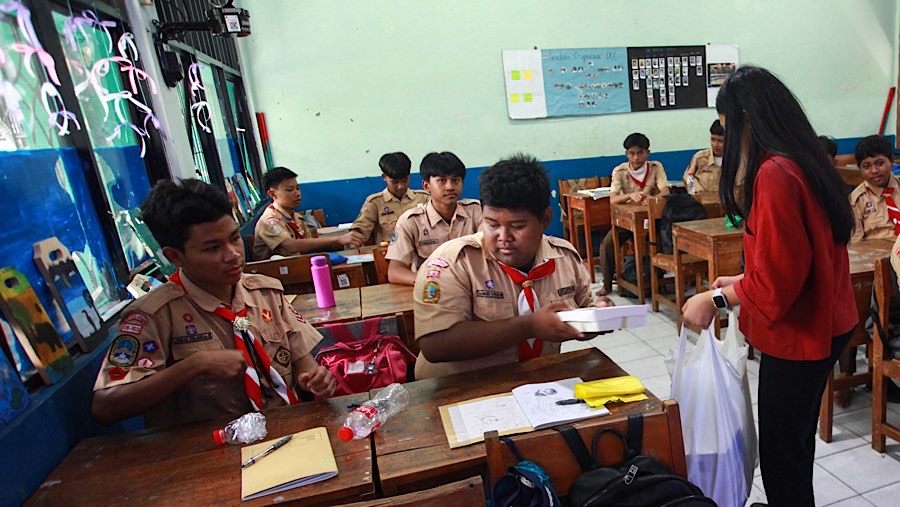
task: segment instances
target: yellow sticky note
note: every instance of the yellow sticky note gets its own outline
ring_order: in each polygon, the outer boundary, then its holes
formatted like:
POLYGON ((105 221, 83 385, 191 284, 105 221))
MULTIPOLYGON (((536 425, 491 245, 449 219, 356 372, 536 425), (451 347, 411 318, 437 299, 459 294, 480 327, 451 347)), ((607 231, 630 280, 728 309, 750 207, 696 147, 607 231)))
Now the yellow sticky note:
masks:
POLYGON ((532 70, 528 69, 523 71, 524 77, 522 77, 526 80, 531 80, 532 78, 532 70))
POLYGON ((518 70, 513 70, 512 73, 512 80, 520 80, 520 76, 521 72, 518 70))
POLYGON ((519 101, 519 95, 517 94, 511 94, 510 97, 510 101, 513 103, 518 103, 519 101))
POLYGON ((524 102, 532 102, 533 100, 533 94, 529 93, 525 93, 527 94, 524 94, 524 102))

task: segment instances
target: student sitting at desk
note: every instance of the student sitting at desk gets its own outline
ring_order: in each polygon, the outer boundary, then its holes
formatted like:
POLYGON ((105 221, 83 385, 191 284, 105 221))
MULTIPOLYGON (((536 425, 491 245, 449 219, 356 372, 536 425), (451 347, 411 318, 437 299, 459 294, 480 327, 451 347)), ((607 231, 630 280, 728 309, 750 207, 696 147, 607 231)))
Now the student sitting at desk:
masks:
POLYGON ((146 426, 173 424, 215 417, 222 419, 248 412, 297 403, 295 385, 324 398, 332 395, 337 384, 329 371, 316 363, 309 353, 322 336, 285 301, 280 282, 269 277, 242 273, 244 250, 228 197, 216 188, 197 180, 184 180, 178 184, 165 179, 156 185, 142 207, 144 220, 162 247, 163 254, 179 269, 168 282, 131 304, 123 313, 121 326, 101 367, 94 388, 92 411, 98 421, 107 424, 144 413, 146 426))
MULTIPOLYGON (((646 204, 649 197, 659 195, 667 195, 669 191, 666 173, 662 164, 654 161, 648 161, 650 143, 648 138, 640 133, 631 133, 625 140, 623 144, 628 161, 619 165, 613 169, 610 196, 610 204, 628 203, 646 204)), ((605 295, 611 292, 615 262, 614 241, 610 230, 600 244, 601 269, 603 276, 603 284, 600 294, 605 295)), ((632 235, 627 231, 620 231, 620 240, 625 241, 632 235)))
POLYGON ((374 244, 390 241, 399 217, 408 210, 426 204, 429 198, 429 193, 422 190, 413 190, 409 188, 411 162, 408 156, 402 152, 384 154, 379 160, 382 176, 387 186, 385 190, 368 196, 363 205, 359 215, 352 225, 351 230, 359 232, 366 239, 373 237, 374 244))
MULTIPOLYGON (((594 305, 589 276, 575 248, 564 239, 543 235, 552 218, 549 184, 547 173, 536 159, 522 154, 499 162, 481 174, 480 187, 484 218, 481 232, 448 241, 435 250, 418 272, 413 293, 416 337, 421 350, 416 366, 416 378, 421 379, 530 359, 559 352, 561 341, 589 338, 556 317, 557 311, 594 305)), ((612 305, 608 299, 602 298, 598 306, 612 305)))
POLYGON ((710 127, 710 148, 699 151, 694 155, 684 174, 683 179, 689 193, 694 194, 705 191, 718 192, 722 160, 724 149, 724 130, 719 121, 715 120, 710 127))
POLYGON ((389 247, 385 256, 388 261, 388 278, 391 283, 414 285, 416 278, 416 271, 425 259, 439 246, 448 240, 479 231, 482 220, 481 206, 478 200, 470 199, 459 200, 466 171, 465 166, 456 155, 450 152, 428 153, 419 166, 424 188, 431 196, 426 205, 406 211, 398 221, 389 247))
POLYGON ((855 228, 850 240, 877 239, 894 239, 900 231, 900 212, 895 201, 900 200, 900 192, 896 192, 900 185, 900 180, 892 174, 892 147, 890 141, 881 136, 873 135, 860 140, 855 149, 856 161, 864 181, 851 192, 849 198, 855 221, 855 228))
POLYGON ((363 244, 365 239, 360 233, 352 231, 339 236, 324 238, 314 238, 301 215, 295 212, 301 201, 301 193, 295 172, 283 167, 277 167, 268 171, 263 177, 262 182, 267 194, 273 201, 262 214, 255 227, 255 239, 253 247, 253 255, 256 260, 267 260, 274 254, 286 256, 346 248, 357 248, 363 244))

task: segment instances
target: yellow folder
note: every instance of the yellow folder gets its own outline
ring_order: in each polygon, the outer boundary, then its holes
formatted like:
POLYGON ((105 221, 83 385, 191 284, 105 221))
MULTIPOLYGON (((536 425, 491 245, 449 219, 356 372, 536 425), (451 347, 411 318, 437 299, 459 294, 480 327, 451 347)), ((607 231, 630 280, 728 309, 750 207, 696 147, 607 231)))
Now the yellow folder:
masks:
MULTIPOLYGON (((242 500, 247 500, 328 479, 337 475, 338 469, 326 429, 323 426, 294 434, 292 439, 280 448, 267 455, 254 464, 242 469, 242 500)), ((263 451, 282 437, 244 447, 241 452, 243 462, 263 451)))

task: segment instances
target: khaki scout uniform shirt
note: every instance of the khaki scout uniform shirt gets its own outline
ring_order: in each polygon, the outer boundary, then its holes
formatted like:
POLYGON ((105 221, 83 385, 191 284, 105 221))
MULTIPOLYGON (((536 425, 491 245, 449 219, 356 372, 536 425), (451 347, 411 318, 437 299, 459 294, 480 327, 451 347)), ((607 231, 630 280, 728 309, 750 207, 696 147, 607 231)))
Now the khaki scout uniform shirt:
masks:
MULTIPOLYGON (((863 182, 850 193, 849 201, 854 213, 855 225, 851 240, 874 239, 892 239, 896 237, 894 224, 890 220, 885 199, 881 194, 883 190, 872 187, 869 191, 867 183, 863 182)), ((892 196, 896 203, 900 203, 900 179, 892 175, 889 181, 889 186, 895 190, 892 196)))
MULTIPOLYGON (((156 373, 199 351, 235 350, 232 323, 212 313, 221 301, 193 284, 182 272, 183 289, 170 281, 131 304, 124 312, 118 335, 114 340, 96 379, 94 391, 114 386, 131 383, 156 373)), ((291 389, 294 384, 292 363, 309 353, 321 338, 320 333, 303 319, 284 298, 281 283, 274 279, 260 275, 245 274, 235 287, 231 307, 237 311, 247 307, 253 337, 261 341, 275 368, 291 389)), ((244 385, 244 378, 242 374, 229 379, 205 375, 197 376, 159 404, 146 411, 144 420, 147 426, 174 424, 215 417, 224 418, 245 413, 252 410, 244 385)), ((266 408, 281 406, 284 402, 273 390, 265 373, 260 373, 266 408)))
MULTIPOLYGON (((632 179, 629 173, 630 162, 626 162, 619 165, 614 168, 611 176, 611 195, 616 195, 629 194, 642 190, 638 184, 632 179)), ((649 166, 647 170, 647 176, 643 190, 647 195, 652 196, 659 194, 663 188, 668 189, 667 177, 662 164, 654 161, 648 161, 649 166)))
MULTIPOLYGON (((459 322, 476 320, 495 321, 518 316, 518 296, 522 288, 513 282, 483 245, 483 232, 448 241, 437 249, 418 272, 413 294, 416 338, 448 329, 459 322)), ((563 239, 544 235, 535 258, 535 266, 550 259, 555 259, 555 272, 534 282, 533 289, 541 306, 563 301, 569 308, 589 307, 593 305, 589 275, 574 247, 563 239)), ((518 346, 513 346, 492 355, 476 359, 431 364, 420 352, 415 371, 417 379, 446 375, 518 361, 518 346)), ((542 355, 559 353, 559 343, 543 342, 542 355)))
POLYGON ((356 230, 368 239, 374 233, 374 241, 376 245, 390 240, 399 217, 406 211, 428 202, 430 195, 426 191, 408 189, 402 199, 398 199, 386 188, 382 192, 370 195, 366 200, 357 218, 351 226, 351 230, 356 230))
POLYGON ((386 259, 400 261, 416 269, 442 244, 451 239, 475 233, 480 229, 482 221, 482 209, 479 201, 472 199, 459 200, 450 225, 443 219, 430 201, 423 207, 410 210, 403 214, 397 222, 395 236, 385 255, 386 259))
POLYGON ((282 244, 285 240, 294 239, 311 238, 312 235, 302 216, 293 210, 291 217, 287 217, 280 211, 270 206, 266 208, 257 223, 255 229, 255 239, 253 249, 253 255, 256 260, 267 260, 274 254, 285 256, 295 255, 297 252, 287 250, 282 244), (296 231, 287 224, 292 223, 299 225, 300 229, 296 231))
POLYGON ((898 282, 900 282, 900 236, 898 236, 892 248, 890 259, 891 264, 894 270, 894 272, 898 274, 898 282))
POLYGON ((711 149, 706 149, 697 152, 693 157, 683 176, 683 180, 687 188, 687 179, 689 174, 693 174, 694 180, 695 192, 706 191, 713 191, 718 192, 721 172, 721 167, 716 162, 715 158, 711 149))

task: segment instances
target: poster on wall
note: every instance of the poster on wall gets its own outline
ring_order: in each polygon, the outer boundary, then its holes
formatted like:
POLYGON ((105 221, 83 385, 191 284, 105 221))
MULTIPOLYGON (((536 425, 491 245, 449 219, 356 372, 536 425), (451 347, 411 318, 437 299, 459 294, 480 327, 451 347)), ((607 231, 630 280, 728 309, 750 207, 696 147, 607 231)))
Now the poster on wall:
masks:
POLYGON ((527 50, 506 50, 502 52, 507 109, 510 118, 518 119, 609 114, 640 111, 713 107, 718 88, 734 71, 738 65, 736 45, 688 46, 527 50))

